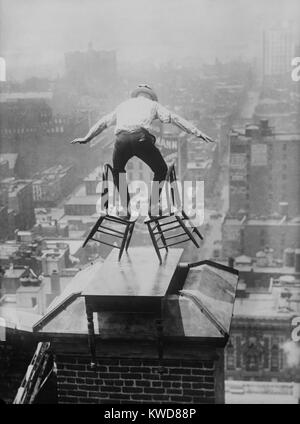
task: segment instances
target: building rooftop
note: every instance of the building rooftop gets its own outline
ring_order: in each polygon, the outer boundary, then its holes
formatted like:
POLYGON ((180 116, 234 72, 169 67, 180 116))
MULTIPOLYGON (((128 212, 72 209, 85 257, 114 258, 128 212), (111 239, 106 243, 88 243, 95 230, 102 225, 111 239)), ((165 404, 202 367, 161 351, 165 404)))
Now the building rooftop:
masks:
POLYGON ((251 217, 247 219, 246 215, 241 218, 226 216, 225 215, 224 222, 225 223, 229 225, 247 225, 252 226, 250 225, 275 226, 299 226, 300 224, 300 217, 289 218, 283 217, 274 218, 270 217, 265 217, 251 218, 251 217))
POLYGON ((46 242, 49 247, 53 244, 63 243, 70 248, 69 249, 71 255, 75 255, 82 246, 83 240, 84 239, 79 239, 61 238, 47 238, 46 242))
MULTIPOLYGON (((296 141, 300 141, 300 133, 292 133, 278 132, 274 132, 274 128, 272 127, 267 127, 272 129, 272 134, 264 135, 263 134, 263 139, 266 141, 270 141, 272 142, 277 141, 281 142, 296 141)), ((256 129, 257 128, 252 128, 252 126, 246 126, 246 128, 233 128, 231 134, 236 134, 241 138, 251 139, 251 135, 246 135, 246 130, 252 129, 256 129)), ((273 112, 268 115, 276 116, 274 115, 277 115, 273 112)), ((280 112, 278 115, 282 116, 284 114, 280 112)), ((285 115, 290 116, 290 112, 285 115)))
POLYGON ((74 222, 81 222, 84 224, 89 224, 87 225, 94 224, 97 219, 99 218, 99 214, 95 213, 96 214, 88 215, 65 215, 61 218, 59 219, 59 223, 66 224, 74 222))
POLYGON ((43 99, 47 100, 51 100, 53 96, 53 92, 15 92, 13 93, 0 93, 0 103, 2 103, 21 100, 39 100, 43 99))
POLYGON ((34 324, 37 320, 42 318, 42 316, 38 314, 32 309, 29 310, 25 309, 18 309, 16 306, 16 295, 6 295, 5 299, 1 298, 0 309, 0 327, 4 327, 8 329, 14 329, 22 331, 31 332, 34 324))
POLYGON ((84 196, 73 196, 69 198, 65 204, 66 205, 96 205, 100 198, 99 195, 88 195, 84 196))
MULTIPOLYGON (((297 273, 294 266, 292 267, 275 264, 264 266, 257 264, 254 259, 253 259, 251 264, 246 262, 241 261, 237 260, 241 257, 237 257, 235 260, 235 266, 238 271, 243 272, 263 273, 270 274, 279 274, 284 276, 287 275, 293 275, 298 274, 300 278, 299 272, 297 273)), ((221 264, 227 264, 227 260, 218 259, 217 262, 221 264)))

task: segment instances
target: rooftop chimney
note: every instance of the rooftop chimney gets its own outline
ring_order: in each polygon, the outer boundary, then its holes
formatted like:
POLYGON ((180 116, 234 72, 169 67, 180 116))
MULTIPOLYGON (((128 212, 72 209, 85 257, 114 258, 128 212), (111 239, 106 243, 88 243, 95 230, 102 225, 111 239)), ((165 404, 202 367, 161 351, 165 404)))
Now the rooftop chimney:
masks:
POLYGON ((235 261, 233 257, 228 257, 228 265, 231 269, 232 268, 234 267, 234 263, 235 261))
POLYGON ((261 119, 260 122, 260 129, 262 136, 271 135, 272 131, 270 125, 269 127, 269 123, 268 119, 261 119))

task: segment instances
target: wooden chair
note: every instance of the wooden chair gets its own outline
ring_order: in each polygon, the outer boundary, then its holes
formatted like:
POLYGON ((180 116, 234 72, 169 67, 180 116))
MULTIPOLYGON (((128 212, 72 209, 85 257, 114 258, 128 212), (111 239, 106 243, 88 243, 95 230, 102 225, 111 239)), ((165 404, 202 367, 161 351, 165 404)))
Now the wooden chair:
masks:
MULTIPOLYGON (((105 163, 102 178, 101 209, 103 211, 84 242, 83 247, 91 240, 116 248, 120 250, 118 259, 120 260, 125 249, 127 251, 131 240, 137 216, 131 217, 130 218, 119 216, 109 211, 109 171, 113 176, 113 171, 111 165, 105 163)), ((115 188, 114 193, 115 195, 115 188)))
POLYGON ((203 241, 203 237, 197 228, 193 224, 183 209, 177 182, 175 167, 173 163, 169 168, 166 177, 166 190, 168 209, 169 212, 165 215, 149 217, 144 221, 148 228, 149 233, 154 247, 161 264, 162 260, 160 252, 161 249, 168 251, 168 248, 191 240, 198 249, 200 247, 194 235, 198 236, 203 241), (189 223, 190 228, 187 227, 186 222, 189 223), (180 229, 179 232, 176 230, 180 229))

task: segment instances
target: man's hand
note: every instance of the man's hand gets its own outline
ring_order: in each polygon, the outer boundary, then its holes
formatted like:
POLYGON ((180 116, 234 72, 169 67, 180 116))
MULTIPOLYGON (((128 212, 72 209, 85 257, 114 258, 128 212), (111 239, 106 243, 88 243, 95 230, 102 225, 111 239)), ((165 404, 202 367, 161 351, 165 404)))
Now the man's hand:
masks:
POLYGON ((71 144, 75 144, 79 143, 80 144, 84 144, 88 142, 85 138, 78 138, 74 139, 72 142, 71 140, 71 144))

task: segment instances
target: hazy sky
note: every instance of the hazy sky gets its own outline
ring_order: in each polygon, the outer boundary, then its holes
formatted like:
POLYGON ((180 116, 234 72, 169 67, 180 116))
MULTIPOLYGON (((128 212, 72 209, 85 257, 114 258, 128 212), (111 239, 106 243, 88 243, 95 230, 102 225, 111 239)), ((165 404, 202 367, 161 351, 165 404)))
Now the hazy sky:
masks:
POLYGON ((0 0, 1 13, 0 40, 0 55, 6 57, 10 67, 63 64, 63 52, 70 50, 84 50, 91 40, 95 49, 116 49, 119 61, 135 62, 149 59, 158 62, 174 59, 179 60, 189 56, 211 60, 217 56, 221 58, 242 56, 249 57, 259 54, 261 47, 261 37, 262 29, 278 23, 283 20, 287 21, 292 20, 300 26, 300 0, 295 0, 0 0))

